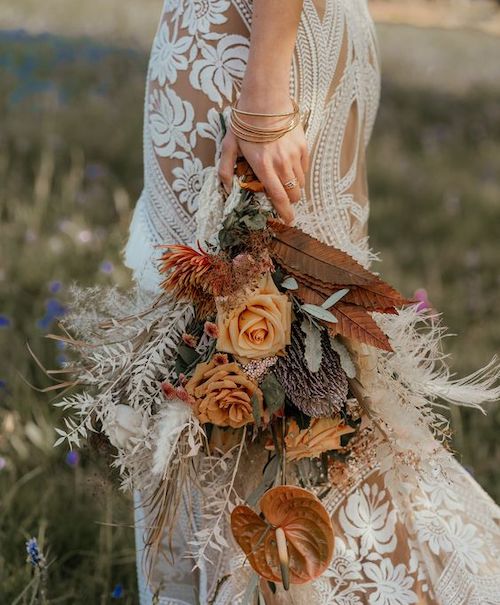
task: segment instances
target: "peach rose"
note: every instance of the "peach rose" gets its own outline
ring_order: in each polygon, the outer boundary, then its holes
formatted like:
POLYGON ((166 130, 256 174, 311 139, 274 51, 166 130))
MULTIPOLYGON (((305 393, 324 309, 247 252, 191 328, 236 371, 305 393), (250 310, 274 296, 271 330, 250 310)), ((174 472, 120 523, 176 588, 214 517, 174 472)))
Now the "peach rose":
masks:
MULTIPOLYGON (((288 461, 297 461, 303 458, 315 458, 327 451, 341 449, 341 435, 353 433, 355 429, 343 423, 340 418, 314 418, 311 422, 308 428, 301 430, 294 418, 289 423, 285 437, 286 456, 288 461)), ((274 446, 272 442, 266 445, 266 449, 273 450, 274 446)))
POLYGON ((209 423, 223 427, 239 428, 254 421, 252 399, 252 395, 256 397, 260 409, 263 409, 263 395, 257 384, 250 379, 240 368, 237 363, 219 363, 215 358, 208 362, 199 364, 193 375, 185 386, 187 392, 195 401, 195 413, 201 423, 209 423))
POLYGON ((283 351, 290 342, 291 318, 291 303, 287 295, 280 293, 273 281, 270 272, 264 278, 259 289, 248 297, 244 304, 226 313, 219 308, 217 320, 219 336, 217 342, 217 349, 247 359, 263 358, 275 355, 283 351))

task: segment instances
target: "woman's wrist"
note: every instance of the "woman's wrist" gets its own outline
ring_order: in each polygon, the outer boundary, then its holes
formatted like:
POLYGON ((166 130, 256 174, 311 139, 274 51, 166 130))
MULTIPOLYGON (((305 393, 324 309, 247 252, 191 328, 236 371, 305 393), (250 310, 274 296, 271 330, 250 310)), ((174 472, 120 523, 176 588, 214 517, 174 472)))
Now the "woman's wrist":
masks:
POLYGON ((238 108, 247 111, 263 113, 276 113, 292 111, 293 105, 290 97, 289 76, 287 73, 287 77, 275 78, 267 78, 248 76, 243 81, 238 100, 238 108))

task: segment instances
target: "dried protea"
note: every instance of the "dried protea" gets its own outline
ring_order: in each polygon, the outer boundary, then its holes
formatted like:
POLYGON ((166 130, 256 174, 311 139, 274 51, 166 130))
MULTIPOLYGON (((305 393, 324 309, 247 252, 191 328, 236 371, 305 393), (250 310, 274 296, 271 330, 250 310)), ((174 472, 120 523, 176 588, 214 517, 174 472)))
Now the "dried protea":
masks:
POLYGON ((224 285, 219 283, 223 273, 220 266, 221 260, 199 248, 195 249, 185 245, 166 246, 167 250, 162 256, 161 260, 160 273, 168 275, 161 285, 164 290, 172 292, 178 299, 192 301, 196 306, 203 307, 204 315, 213 310, 213 298, 224 285))
POLYGON ((342 409, 347 399, 348 389, 348 381, 345 373, 341 366, 339 356, 328 344, 328 338, 322 335, 322 343, 323 355, 319 370, 313 373, 308 369, 305 357, 305 337, 299 326, 293 324, 291 344, 286 350, 286 355, 279 358, 273 370, 283 387, 288 398, 292 404, 304 413, 313 418, 324 417, 331 417, 342 409))

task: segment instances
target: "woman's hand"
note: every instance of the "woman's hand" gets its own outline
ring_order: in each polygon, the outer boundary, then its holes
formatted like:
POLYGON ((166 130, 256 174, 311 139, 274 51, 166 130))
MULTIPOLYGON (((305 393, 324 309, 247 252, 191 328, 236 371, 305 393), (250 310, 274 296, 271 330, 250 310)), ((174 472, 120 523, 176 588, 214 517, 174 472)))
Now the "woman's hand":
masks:
MULTIPOLYGON (((244 111, 268 114, 290 112, 293 108, 289 95, 290 67, 304 0, 253 0, 253 8, 249 58, 238 101, 238 108, 244 111)), ((294 214, 292 204, 300 200, 300 189, 304 187, 306 173, 308 169, 308 152, 303 128, 301 124, 274 142, 254 143, 238 139, 229 128, 224 139, 219 171, 219 177, 227 190, 231 188, 237 154, 243 155, 258 178, 262 183, 272 203, 283 220, 288 223, 293 222, 294 214), (296 179, 298 184, 289 190, 283 185, 296 179)), ((278 127, 273 118, 244 115, 245 121, 259 127, 278 127)))
MULTIPOLYGON (((254 143, 238 139, 229 128, 222 144, 222 153, 219 166, 219 176, 226 190, 230 192, 237 155, 243 155, 262 184, 274 207, 284 222, 291 224, 294 219, 294 213, 292 205, 299 201, 301 194, 301 190, 305 185, 305 175, 308 171, 309 157, 305 135, 301 124, 277 140, 269 143, 254 143), (292 188, 284 188, 285 184, 295 180, 297 184, 292 188)), ((260 120, 260 126, 265 118, 246 118, 245 119, 255 124, 260 120)), ((244 105, 250 106, 248 102, 244 105)), ((241 107, 241 100, 238 106, 241 107)))

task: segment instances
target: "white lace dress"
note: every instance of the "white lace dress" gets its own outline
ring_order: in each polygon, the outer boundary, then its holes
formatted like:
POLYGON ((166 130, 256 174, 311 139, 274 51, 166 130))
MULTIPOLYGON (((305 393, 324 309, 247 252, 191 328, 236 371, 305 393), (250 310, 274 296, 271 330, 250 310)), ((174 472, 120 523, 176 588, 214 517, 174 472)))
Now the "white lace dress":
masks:
MULTIPOLYGON (((316 605, 408 605, 416 603, 440 603, 446 605, 475 605, 500 604, 500 510, 466 472, 427 434, 418 431, 398 400, 402 387, 380 396, 379 409, 402 444, 399 454, 389 451, 376 462, 367 454, 379 444, 375 432, 364 462, 338 476, 323 501, 332 518, 336 537, 334 557, 326 574, 308 586, 274 598, 277 602, 316 605), (404 460, 411 443, 425 455, 429 473, 415 478, 404 460)), ((156 291, 160 282, 155 263, 158 243, 193 243, 198 197, 207 170, 215 165, 222 136, 220 113, 234 99, 244 72, 248 52, 252 0, 166 0, 151 54, 146 88, 144 142, 145 186, 134 215, 125 259, 143 290, 156 291)), ((380 78, 375 35, 366 0, 305 0, 292 68, 291 91, 303 110, 311 111, 306 132, 312 163, 303 197, 297 209, 297 225, 325 242, 344 248, 367 267, 371 259, 366 232, 368 213, 365 154, 378 106, 380 78)), ((203 525, 194 502, 185 507, 174 536, 174 564, 160 560, 148 589, 141 566, 142 512, 137 494, 137 546, 141 604, 235 604, 248 602, 244 595, 249 573, 238 548, 228 535, 229 547, 193 573, 191 561, 183 556, 191 527, 203 525)), ((390 364, 367 353, 364 360, 367 374, 364 383, 378 389, 372 366, 386 371, 390 364)), ((429 380, 425 387, 453 399, 452 388, 429 380)), ((424 390, 425 377, 411 388, 424 390)), ((252 452, 243 467, 251 468, 252 452)))

